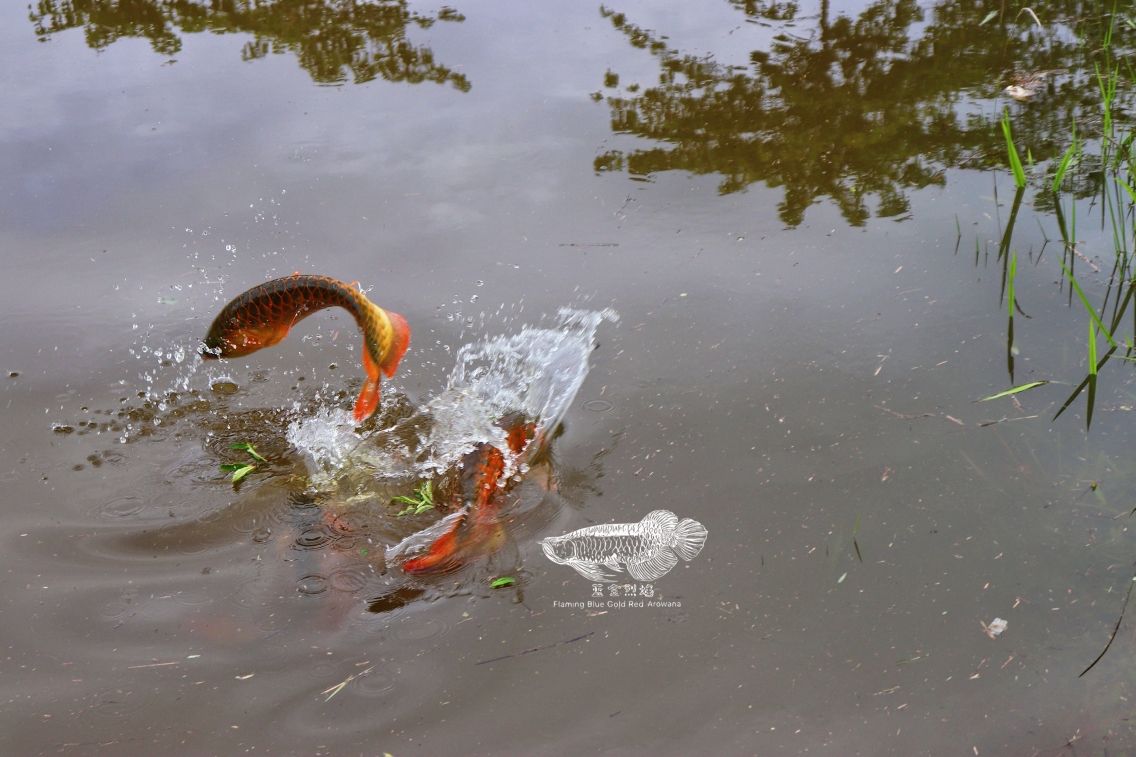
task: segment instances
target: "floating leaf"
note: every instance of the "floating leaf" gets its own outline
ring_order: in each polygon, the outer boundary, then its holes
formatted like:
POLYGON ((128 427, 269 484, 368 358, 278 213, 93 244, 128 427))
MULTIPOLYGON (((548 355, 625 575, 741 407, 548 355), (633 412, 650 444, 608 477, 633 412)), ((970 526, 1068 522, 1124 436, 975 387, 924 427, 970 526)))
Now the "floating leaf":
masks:
POLYGON ((230 449, 246 451, 251 457, 260 462, 267 462, 267 460, 259 454, 251 443, 247 442, 242 442, 238 443, 230 444, 230 449))
POLYGON ((240 481, 251 472, 256 469, 256 466, 251 464, 248 464, 241 466, 234 471, 233 470, 232 481, 234 484, 240 481))
POLYGON ((1049 383, 1047 380, 1042 380, 1020 385, 983 398, 977 401, 982 402, 1001 398, 1023 392, 1049 383))
POLYGON ((490 587, 495 589, 510 586, 516 584, 516 579, 512 577, 507 576, 494 579, 490 584, 490 587))

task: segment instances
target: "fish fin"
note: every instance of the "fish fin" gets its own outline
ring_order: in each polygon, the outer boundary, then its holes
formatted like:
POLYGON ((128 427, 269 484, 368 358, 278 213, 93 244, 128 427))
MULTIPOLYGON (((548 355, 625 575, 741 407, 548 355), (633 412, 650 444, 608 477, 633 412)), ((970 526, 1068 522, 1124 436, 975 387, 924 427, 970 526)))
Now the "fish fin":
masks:
POLYGON ((700 522, 687 518, 679 521, 674 533, 674 543, 673 547, 681 558, 685 561, 690 561, 699 554, 703 547, 708 534, 707 530, 700 522))
POLYGON ((380 367, 384 374, 389 378, 393 377, 402 358, 408 349, 411 333, 408 323, 402 315, 392 312, 386 311, 393 333, 393 338, 390 348, 383 357, 380 367))
POLYGON ((367 377, 354 406, 354 419, 356 423, 361 423, 373 415, 379 407, 381 398, 380 379, 367 377))
POLYGON ((405 572, 418 574, 451 571, 458 568, 470 558, 482 554, 490 554, 500 548, 505 538, 504 528, 498 519, 484 513, 466 509, 456 518, 452 526, 430 544, 425 553, 404 562, 402 566, 405 572))
POLYGON ((647 514, 641 521, 642 524, 654 523, 663 530, 667 534, 672 533, 678 523, 678 518, 673 512, 666 510, 656 510, 647 514))
POLYGON ((639 581, 652 581, 660 578, 674 568, 678 561, 677 555, 669 548, 663 547, 649 555, 634 561, 628 561, 627 570, 632 577, 639 581))
POLYGON ((459 533, 468 519, 468 511, 460 515, 449 529, 430 544, 425 553, 404 562, 402 566, 404 571, 410 573, 421 573, 432 572, 456 565, 454 558, 458 548, 458 539, 459 533))
POLYGON ((620 565, 617 557, 613 556, 607 560, 602 563, 607 568, 616 572, 622 572, 622 569, 620 565))
POLYGON ((604 573, 597 564, 590 562, 574 560, 569 560, 564 563, 575 569, 582 576, 593 582, 613 583, 615 580, 611 578, 604 573))

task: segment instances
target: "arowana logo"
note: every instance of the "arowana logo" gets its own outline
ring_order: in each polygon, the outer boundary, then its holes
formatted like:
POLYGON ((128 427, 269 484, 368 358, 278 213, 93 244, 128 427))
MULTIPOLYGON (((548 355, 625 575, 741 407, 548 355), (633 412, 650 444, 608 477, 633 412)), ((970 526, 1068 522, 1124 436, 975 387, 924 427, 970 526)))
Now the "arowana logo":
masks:
POLYGON ((689 562, 702 551, 708 533, 701 523, 691 519, 679 519, 674 513, 666 510, 654 510, 637 523, 619 523, 590 526, 559 536, 542 539, 540 543, 545 555, 555 563, 568 565, 590 581, 610 583, 616 581, 607 571, 621 572, 625 568, 636 581, 653 581, 665 575, 677 564, 680 557, 689 562))

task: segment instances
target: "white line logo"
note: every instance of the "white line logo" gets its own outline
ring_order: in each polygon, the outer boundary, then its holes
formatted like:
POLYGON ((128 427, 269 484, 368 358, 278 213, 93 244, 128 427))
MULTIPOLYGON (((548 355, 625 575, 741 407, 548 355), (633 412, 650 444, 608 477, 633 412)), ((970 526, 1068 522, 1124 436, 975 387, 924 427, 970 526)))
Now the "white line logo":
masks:
POLYGON ((701 523, 691 519, 679 519, 674 513, 666 510, 656 510, 648 514, 638 523, 615 523, 586 527, 561 536, 542 539, 540 543, 545 555, 555 563, 568 565, 590 581, 610 583, 616 581, 605 569, 616 572, 625 569, 636 581, 653 581, 665 575, 677 564, 679 558, 689 562, 702 551, 708 533, 701 523))

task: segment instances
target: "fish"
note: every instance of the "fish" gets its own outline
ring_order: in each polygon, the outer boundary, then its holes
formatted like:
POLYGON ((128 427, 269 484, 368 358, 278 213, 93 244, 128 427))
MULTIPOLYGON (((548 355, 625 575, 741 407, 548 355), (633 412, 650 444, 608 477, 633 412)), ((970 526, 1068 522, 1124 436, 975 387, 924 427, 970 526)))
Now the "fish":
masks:
POLYGON ((592 582, 612 583, 616 580, 604 569, 621 573, 624 567, 636 581, 653 581, 663 576, 676 565, 680 557, 689 562, 702 551, 708 532, 702 524, 690 518, 679 520, 675 514, 667 510, 656 510, 649 513, 638 523, 615 523, 585 527, 561 536, 543 538, 539 543, 544 553, 554 563, 567 565, 592 582))
POLYGON ((402 571, 414 575, 444 572, 457 568, 470 556, 495 550, 505 540, 501 519, 503 500, 513 479, 505 475, 507 454, 515 459, 527 453, 529 461, 544 447, 544 441, 536 432, 536 424, 520 413, 513 413, 499 420, 496 424, 506 432, 505 451, 488 442, 479 443, 463 457, 460 468, 462 472, 458 493, 451 505, 457 512, 457 517, 424 551, 402 562, 402 571))
POLYGON ((409 346, 411 329, 403 316, 383 309, 369 300, 356 283, 349 284, 331 277, 296 273, 290 276, 269 281, 244 292, 228 303, 215 318, 198 352, 205 359, 241 357, 278 343, 284 339, 294 325, 307 316, 325 308, 337 306, 346 309, 354 318, 363 335, 362 363, 367 376, 353 408, 354 421, 361 423, 378 411, 381 398, 380 386, 382 374, 391 379, 409 346))

